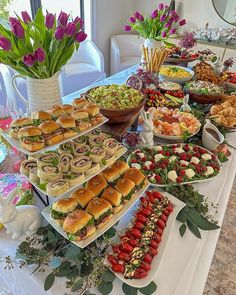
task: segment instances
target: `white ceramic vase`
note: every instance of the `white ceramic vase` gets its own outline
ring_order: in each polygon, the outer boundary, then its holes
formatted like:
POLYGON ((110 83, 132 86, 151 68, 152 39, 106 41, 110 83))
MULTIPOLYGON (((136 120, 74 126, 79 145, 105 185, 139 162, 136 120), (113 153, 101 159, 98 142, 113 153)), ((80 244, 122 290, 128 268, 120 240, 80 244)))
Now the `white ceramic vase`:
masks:
POLYGON ((148 48, 149 49, 160 48, 161 46, 161 41, 159 41, 152 39, 145 39, 144 43, 144 47, 148 48))
POLYGON ((59 76, 60 72, 56 72, 52 77, 44 79, 36 79, 17 74, 12 77, 12 84, 15 91, 25 104, 27 108, 28 115, 34 111, 40 110, 44 110, 50 108, 54 105, 61 103, 61 94, 59 80, 59 76), (16 83, 16 78, 22 78, 26 80, 27 90, 28 96, 28 100, 20 93, 16 83))

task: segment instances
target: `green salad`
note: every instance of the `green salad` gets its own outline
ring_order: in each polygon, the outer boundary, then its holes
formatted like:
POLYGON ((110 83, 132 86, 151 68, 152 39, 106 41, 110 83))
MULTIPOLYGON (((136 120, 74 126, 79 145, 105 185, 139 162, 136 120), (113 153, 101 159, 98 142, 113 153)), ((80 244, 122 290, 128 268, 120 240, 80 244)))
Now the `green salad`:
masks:
POLYGON ((194 93, 201 94, 208 94, 212 95, 223 94, 224 92, 223 88, 219 86, 209 82, 205 81, 197 80, 199 81, 192 81, 188 83, 186 83, 185 88, 185 90, 188 90, 194 93))
POLYGON ((142 102, 143 98, 142 94, 139 91, 129 87, 125 85, 116 85, 112 84, 114 85, 106 85, 95 88, 88 91, 89 99, 89 101, 98 105, 102 108, 107 109, 112 109, 116 110, 117 109, 121 110, 125 109, 132 108, 139 105, 142 102))

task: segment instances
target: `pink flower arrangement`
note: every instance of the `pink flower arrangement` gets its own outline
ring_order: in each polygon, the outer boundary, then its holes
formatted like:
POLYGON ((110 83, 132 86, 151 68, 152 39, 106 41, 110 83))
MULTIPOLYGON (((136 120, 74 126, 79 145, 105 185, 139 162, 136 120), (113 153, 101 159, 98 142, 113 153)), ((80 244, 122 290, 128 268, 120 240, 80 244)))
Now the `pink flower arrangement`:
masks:
POLYGON ((129 32, 134 31, 138 32, 140 35, 146 39, 163 40, 167 39, 169 36, 175 34, 177 29, 182 26, 186 24, 186 19, 181 19, 174 9, 170 11, 170 6, 160 3, 158 8, 153 11, 149 16, 144 16, 137 10, 129 19, 129 24, 124 27, 125 31, 129 32))
POLYGON ((179 43, 180 46, 186 49, 190 49, 194 47, 197 43, 197 39, 195 38, 194 33, 190 32, 185 32, 182 37, 179 43))
POLYGON ((9 29, 3 26, 0 26, 0 49, 0 61, 10 66, 23 75, 34 78, 48 78, 54 75, 70 59, 74 51, 79 48, 79 43, 83 42, 86 38, 87 34, 81 30, 84 24, 82 19, 77 17, 73 20, 70 15, 62 11, 56 19, 56 15, 48 12, 44 16, 41 9, 39 9, 33 21, 26 11, 21 12, 21 18, 18 16, 9 18, 9 29))

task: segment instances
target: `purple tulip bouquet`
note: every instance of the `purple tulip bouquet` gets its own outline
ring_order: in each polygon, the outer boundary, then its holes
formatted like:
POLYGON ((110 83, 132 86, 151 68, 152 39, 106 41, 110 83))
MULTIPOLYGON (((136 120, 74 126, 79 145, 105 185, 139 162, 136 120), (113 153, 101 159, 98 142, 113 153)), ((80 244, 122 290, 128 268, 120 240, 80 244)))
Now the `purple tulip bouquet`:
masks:
POLYGON ((49 12, 44 16, 41 9, 39 9, 33 21, 26 11, 21 12, 22 19, 18 16, 9 18, 9 29, 0 24, 0 62, 10 66, 23 75, 26 76, 37 79, 48 78, 52 76, 62 68, 71 57, 74 51, 78 49, 80 43, 86 39, 87 34, 81 30, 83 26, 83 20, 78 17, 72 20, 70 16, 64 12, 61 12, 57 19, 55 14, 49 13, 49 12))
POLYGON ((153 39, 159 41, 164 41, 171 35, 175 34, 176 30, 181 26, 185 25, 186 23, 185 19, 180 19, 178 15, 175 10, 170 10, 170 6, 160 3, 158 9, 156 9, 148 16, 144 17, 141 13, 137 11, 130 17, 129 21, 129 25, 127 25, 123 28, 127 31, 135 31, 139 33, 143 37, 146 39, 153 39))

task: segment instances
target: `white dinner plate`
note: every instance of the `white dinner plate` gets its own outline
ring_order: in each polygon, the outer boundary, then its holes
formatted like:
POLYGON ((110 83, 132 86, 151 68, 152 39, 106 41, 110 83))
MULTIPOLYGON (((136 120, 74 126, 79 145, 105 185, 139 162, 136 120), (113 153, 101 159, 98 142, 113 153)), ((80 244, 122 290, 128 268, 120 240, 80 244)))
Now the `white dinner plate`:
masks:
MULTIPOLYGON (((160 269, 160 265, 164 262, 163 258, 167 247, 169 238, 173 229, 174 224, 177 216, 180 211, 185 205, 185 203, 166 192, 161 192, 161 194, 167 197, 173 205, 173 212, 171 212, 167 221, 166 226, 163 232, 162 239, 158 247, 158 253, 153 259, 151 264, 151 268, 146 277, 141 279, 125 279, 122 273, 118 273, 114 272, 117 277, 126 284, 136 288, 142 288, 148 285, 153 280, 154 276, 157 277, 160 269)), ((139 204, 138 205, 138 201, 135 206, 123 217, 118 224, 117 229, 118 231, 122 231, 131 225, 130 221, 133 217, 132 213, 137 209, 139 204)), ((113 240, 115 242, 119 242, 118 233, 113 240)), ((106 259, 105 263, 110 266, 110 264, 106 259)))
POLYGON ((103 166, 102 165, 99 171, 92 175, 85 175, 85 180, 82 182, 74 186, 69 188, 65 193, 64 191, 61 195, 57 196, 54 196, 49 194, 45 191, 41 189, 38 185, 30 180, 28 176, 24 174, 24 175, 30 183, 42 193, 48 195, 50 198, 57 199, 65 195, 66 194, 73 192, 75 190, 84 183, 88 181, 96 175, 100 173, 105 169, 113 164, 116 161, 127 152, 127 150, 124 146, 124 150, 122 154, 117 157, 115 157, 115 159, 112 163, 112 164, 108 164, 103 166))
MULTIPOLYGON (((129 202, 125 203, 121 211, 113 215, 111 219, 109 221, 105 226, 100 229, 97 229, 95 233, 89 237, 83 240, 77 242, 73 241, 70 241, 74 244, 81 248, 85 248, 87 246, 95 240, 104 233, 110 228, 118 221, 121 219, 121 218, 133 205, 142 195, 146 190, 149 186, 151 184, 147 181, 146 185, 135 194, 135 195, 129 202)), ((51 204, 42 211, 42 214, 49 223, 63 236, 64 236, 67 240, 68 238, 66 234, 63 230, 54 220, 51 216, 50 211, 52 204, 51 204)))
POLYGON ((62 140, 54 145, 46 146, 42 149, 34 152, 29 151, 21 146, 19 140, 12 138, 9 134, 9 130, 7 131, 3 131, 1 134, 8 142, 18 150, 23 153, 27 155, 32 155, 46 151, 51 149, 62 144, 72 140, 88 133, 104 124, 109 121, 106 117, 103 116, 103 122, 100 123, 91 127, 90 128, 83 131, 72 137, 67 138, 62 140))
MULTIPOLYGON (((183 140, 183 136, 175 136, 160 134, 154 129, 156 129, 154 126, 153 132, 156 137, 167 140, 183 140)), ((200 129, 199 127, 198 129, 195 133, 190 135, 188 138, 195 136, 198 133, 200 129)))

